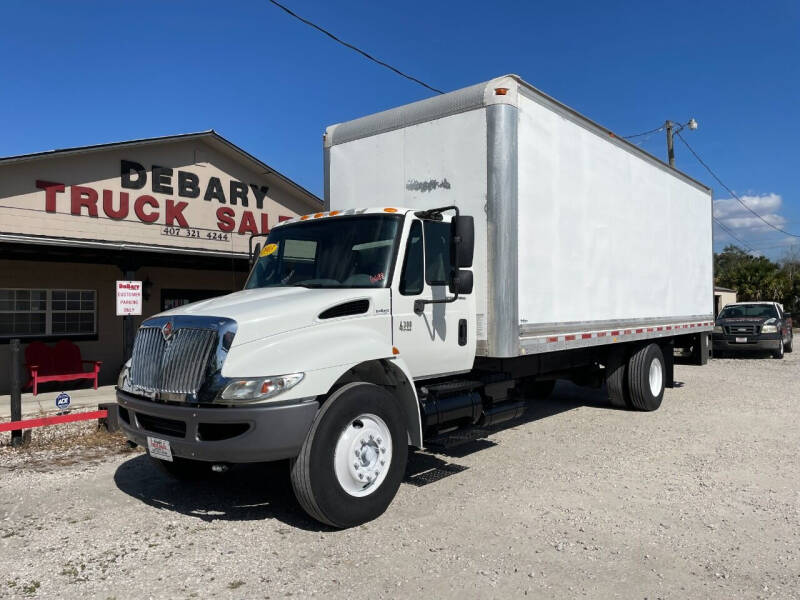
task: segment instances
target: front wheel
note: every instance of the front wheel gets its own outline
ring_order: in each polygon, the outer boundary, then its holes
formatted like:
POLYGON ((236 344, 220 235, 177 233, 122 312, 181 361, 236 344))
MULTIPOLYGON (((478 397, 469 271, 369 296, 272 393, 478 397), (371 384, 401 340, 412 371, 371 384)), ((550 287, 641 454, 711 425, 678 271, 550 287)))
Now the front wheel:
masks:
POLYGON ((323 523, 340 528, 352 527, 377 518, 386 510, 396 494, 404 474, 408 455, 407 434, 401 409, 393 395, 378 385, 357 382, 345 385, 334 393, 323 405, 314 421, 299 455, 292 463, 291 478, 293 488, 299 503, 310 516, 323 523))
POLYGON ((785 353, 791 353, 793 350, 793 336, 791 333, 788 342, 783 345, 785 353))
POLYGON ((772 357, 775 359, 783 359, 784 357, 784 344, 782 339, 780 339, 778 345, 777 349, 772 353, 772 357))

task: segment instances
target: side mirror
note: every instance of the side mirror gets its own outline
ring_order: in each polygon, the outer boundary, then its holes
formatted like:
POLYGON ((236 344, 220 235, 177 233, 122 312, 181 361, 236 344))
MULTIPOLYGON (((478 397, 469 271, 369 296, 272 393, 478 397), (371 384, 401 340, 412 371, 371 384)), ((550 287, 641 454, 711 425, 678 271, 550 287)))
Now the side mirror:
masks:
POLYGON ((467 295, 473 292, 473 272, 468 270, 460 269, 454 269, 451 273, 449 284, 449 289, 451 293, 458 295, 467 295))
POLYGON ((473 263, 474 245, 474 220, 472 216, 459 216, 454 217, 451 223, 453 246, 451 252, 451 259, 452 265, 455 269, 471 267, 473 263))

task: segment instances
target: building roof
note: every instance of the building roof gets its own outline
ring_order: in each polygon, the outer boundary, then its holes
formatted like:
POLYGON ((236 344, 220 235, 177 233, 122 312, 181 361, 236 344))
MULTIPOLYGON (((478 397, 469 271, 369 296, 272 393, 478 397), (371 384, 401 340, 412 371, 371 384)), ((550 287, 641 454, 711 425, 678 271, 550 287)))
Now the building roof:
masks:
POLYGON ((202 140, 217 150, 237 160, 266 175, 273 175, 287 186, 302 195, 306 196, 322 205, 323 201, 319 197, 282 174, 211 129, 206 131, 116 142, 69 148, 51 150, 28 154, 4 157, 0 157, 0 166, 49 158, 56 156, 62 156, 86 154, 107 150, 111 148, 140 146, 190 140, 202 140))
POLYGON ((717 292, 727 292, 736 293, 736 290, 719 286, 714 286, 714 291, 717 292))

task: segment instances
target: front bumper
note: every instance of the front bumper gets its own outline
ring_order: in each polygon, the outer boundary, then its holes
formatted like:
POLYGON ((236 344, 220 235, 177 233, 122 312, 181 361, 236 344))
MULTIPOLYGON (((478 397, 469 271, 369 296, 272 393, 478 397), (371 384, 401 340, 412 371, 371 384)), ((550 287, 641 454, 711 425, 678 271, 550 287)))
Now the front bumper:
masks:
POLYGON ((768 334, 770 337, 761 336, 757 337, 752 336, 746 337, 747 342, 735 342, 735 336, 717 335, 712 336, 712 345, 714 351, 734 352, 738 351, 747 352, 775 352, 783 342, 778 334, 768 334))
POLYGON ((120 408, 119 424, 127 438, 146 448, 148 436, 168 440, 174 456, 203 461, 237 463, 274 461, 297 456, 320 406, 315 398, 287 405, 270 406, 270 405, 208 408, 164 404, 142 399, 117 389, 117 401, 120 408))

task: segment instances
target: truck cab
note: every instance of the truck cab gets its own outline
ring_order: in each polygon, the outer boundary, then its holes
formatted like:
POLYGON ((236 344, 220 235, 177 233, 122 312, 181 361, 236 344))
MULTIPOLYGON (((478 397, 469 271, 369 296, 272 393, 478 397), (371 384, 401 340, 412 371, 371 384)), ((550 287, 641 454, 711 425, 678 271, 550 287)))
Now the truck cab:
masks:
POLYGON ((169 310, 144 321, 136 337, 131 359, 119 375, 118 398, 121 426, 129 439, 146 447, 159 466, 181 478, 213 465, 292 459, 293 484, 303 507, 313 516, 332 525, 347 526, 376 517, 394 496, 404 471, 408 445, 422 447, 424 422, 415 382, 471 371, 475 358, 475 306, 472 289, 473 220, 451 207, 422 211, 392 207, 318 213, 283 222, 253 248, 253 266, 243 291, 169 310))

